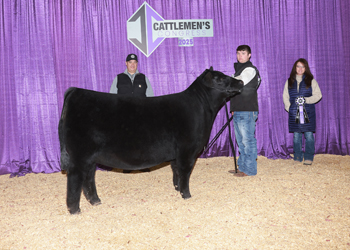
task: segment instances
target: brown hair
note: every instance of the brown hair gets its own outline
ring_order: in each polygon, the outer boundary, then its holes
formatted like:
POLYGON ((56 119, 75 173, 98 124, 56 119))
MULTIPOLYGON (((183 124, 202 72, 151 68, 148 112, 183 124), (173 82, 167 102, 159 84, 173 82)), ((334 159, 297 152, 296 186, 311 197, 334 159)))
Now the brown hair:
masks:
POLYGON ((236 52, 239 51, 245 51, 249 54, 251 54, 251 48, 247 45, 241 45, 237 47, 236 52))
POLYGON ((296 69, 297 63, 299 62, 303 64, 305 68, 305 73, 304 71, 305 79, 304 79, 306 86, 306 88, 309 88, 311 85, 311 83, 314 78, 310 70, 309 65, 306 59, 302 58, 299 58, 294 64, 292 70, 288 79, 288 85, 291 89, 296 79, 297 72, 296 69))

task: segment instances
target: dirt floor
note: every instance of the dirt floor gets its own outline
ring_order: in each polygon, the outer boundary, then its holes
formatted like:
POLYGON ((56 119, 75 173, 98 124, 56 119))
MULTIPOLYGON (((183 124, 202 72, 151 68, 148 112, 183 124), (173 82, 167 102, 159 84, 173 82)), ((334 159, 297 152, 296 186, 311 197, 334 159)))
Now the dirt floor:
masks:
POLYGON ((169 163, 154 167, 151 172, 134 172, 126 175, 120 171, 97 171, 96 176, 97 189, 102 205, 92 207, 82 195, 80 207, 82 211, 80 215, 69 215, 65 204, 66 188, 66 175, 61 173, 49 174, 29 174, 23 177, 11 178, 7 175, 0 176, 0 249, 202 249, 350 249, 350 156, 316 155, 313 165, 293 164, 292 160, 272 160, 259 156, 258 161, 258 176, 238 178, 227 172, 234 167, 233 158, 221 157, 198 159, 190 179, 191 199, 183 200, 172 184, 172 173, 169 163))

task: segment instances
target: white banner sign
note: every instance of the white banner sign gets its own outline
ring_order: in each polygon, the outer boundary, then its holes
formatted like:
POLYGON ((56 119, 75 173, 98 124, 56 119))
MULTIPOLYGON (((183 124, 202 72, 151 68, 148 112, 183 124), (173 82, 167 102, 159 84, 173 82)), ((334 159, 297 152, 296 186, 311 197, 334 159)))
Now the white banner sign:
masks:
POLYGON ((158 46, 167 38, 179 38, 179 46, 193 46, 193 37, 213 37, 213 19, 195 19, 173 20, 166 20, 157 13, 151 6, 144 2, 134 14, 127 20, 127 36, 129 41, 145 55, 149 57, 158 46), (192 38, 192 40, 189 39, 184 42, 184 38, 192 38))

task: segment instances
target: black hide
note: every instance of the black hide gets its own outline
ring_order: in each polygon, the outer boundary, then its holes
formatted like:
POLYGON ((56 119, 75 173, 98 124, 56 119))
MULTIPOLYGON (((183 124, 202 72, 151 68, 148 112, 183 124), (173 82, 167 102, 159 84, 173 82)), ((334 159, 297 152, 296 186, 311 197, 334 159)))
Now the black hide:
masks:
POLYGON ((61 169, 67 171, 67 204, 69 212, 73 214, 80 211, 79 206, 81 190, 92 205, 100 204, 95 185, 95 172, 97 163, 107 166, 128 170, 136 170, 151 167, 166 161, 171 162, 175 189, 180 192, 183 198, 190 198, 189 183, 190 175, 196 160, 209 138, 212 126, 217 113, 225 99, 239 92, 243 86, 243 83, 212 69, 205 70, 184 92, 163 96, 144 98, 125 96, 98 92, 76 88, 69 88, 66 92, 61 118, 59 124, 59 135, 61 151, 61 169))

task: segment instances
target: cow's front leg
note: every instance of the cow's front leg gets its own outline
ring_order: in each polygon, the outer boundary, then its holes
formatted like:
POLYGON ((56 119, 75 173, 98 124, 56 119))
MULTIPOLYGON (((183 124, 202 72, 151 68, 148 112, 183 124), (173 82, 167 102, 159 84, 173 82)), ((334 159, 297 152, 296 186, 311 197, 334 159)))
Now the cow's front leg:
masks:
POLYGON ((187 199, 191 198, 191 196, 189 188, 189 180, 191 172, 191 170, 187 170, 185 171, 181 171, 179 180, 180 190, 179 190, 182 197, 182 198, 187 199))
POLYGON ((182 196, 182 198, 186 199, 191 198, 191 196, 189 188, 189 181, 190 177, 194 164, 195 160, 187 160, 177 164, 179 173, 179 189, 180 193, 182 196))
POLYGON ((175 188, 176 191, 180 191, 179 186, 179 175, 178 170, 175 159, 174 161, 171 161, 171 166, 173 174, 173 184, 175 188))
POLYGON ((92 205, 97 205, 101 204, 101 201, 98 196, 97 193, 95 181, 96 165, 94 164, 90 164, 86 169, 85 177, 84 179, 82 189, 83 187, 83 192, 86 198, 90 203, 92 205))
POLYGON ((73 167, 67 171, 67 197, 66 199, 68 210, 71 214, 76 214, 80 212, 79 203, 80 205, 80 198, 82 189, 83 181, 83 174, 78 170, 73 167))

